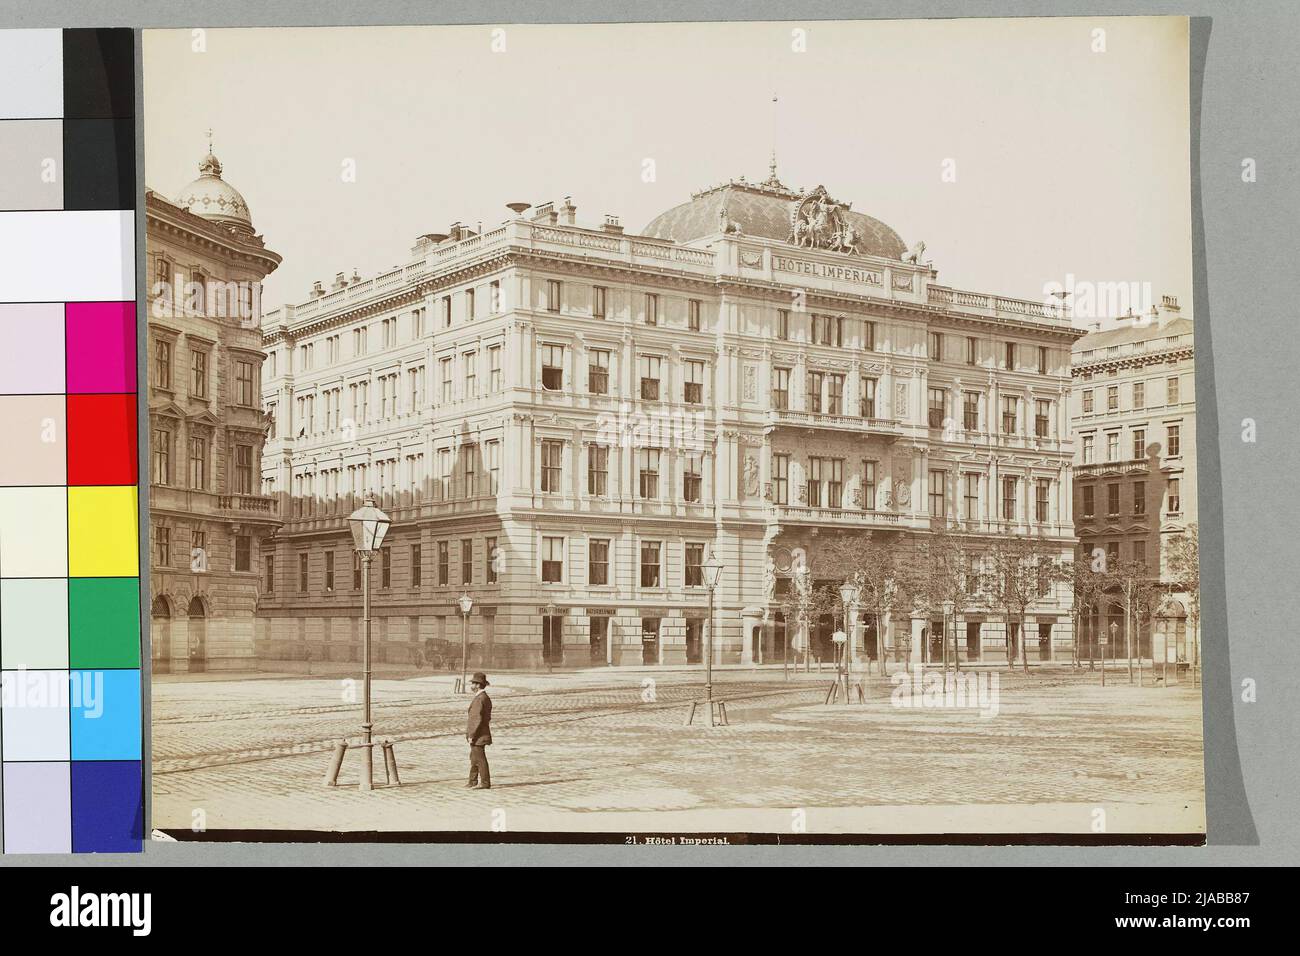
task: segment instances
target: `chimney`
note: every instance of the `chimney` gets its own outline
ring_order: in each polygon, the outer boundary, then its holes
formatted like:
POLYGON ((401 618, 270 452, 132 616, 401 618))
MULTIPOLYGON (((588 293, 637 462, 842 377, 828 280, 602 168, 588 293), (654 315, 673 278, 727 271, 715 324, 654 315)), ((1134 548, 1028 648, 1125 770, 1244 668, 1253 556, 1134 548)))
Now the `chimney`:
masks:
POLYGON ((311 292, 311 297, 316 298, 324 296, 325 292, 321 280, 315 280, 311 292))
POLYGON ((332 291, 337 291, 347 286, 347 281, 343 272, 337 272, 332 287, 332 291))
POLYGON ((351 284, 356 284, 362 281, 358 269, 354 266, 354 270, 350 280, 351 284))
POLYGON ((558 218, 554 208, 553 202, 547 202, 536 207, 532 221, 548 224, 555 224, 558 218))
POLYGON ((560 220, 561 224, 572 226, 576 225, 576 206, 572 203, 571 197, 565 196, 560 211, 560 220))
POLYGON ((623 234, 623 228, 619 217, 607 213, 604 217, 604 222, 602 227, 603 231, 610 233, 619 234, 623 234))
POLYGON ((1156 315, 1158 328, 1163 329, 1171 322, 1181 317, 1181 314, 1177 298, 1170 295, 1162 295, 1159 307, 1152 307, 1156 315))

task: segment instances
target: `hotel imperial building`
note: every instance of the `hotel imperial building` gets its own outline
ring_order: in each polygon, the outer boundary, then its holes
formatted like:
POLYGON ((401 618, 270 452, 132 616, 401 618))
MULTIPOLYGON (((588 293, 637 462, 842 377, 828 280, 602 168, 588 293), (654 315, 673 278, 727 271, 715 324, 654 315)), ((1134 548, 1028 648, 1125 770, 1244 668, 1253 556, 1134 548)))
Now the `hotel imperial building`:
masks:
MULTIPOLYGON (((512 204, 505 222, 479 231, 458 223, 417 239, 405 264, 367 279, 341 272, 306 298, 263 316, 263 391, 271 426, 263 460, 263 493, 276 499, 281 527, 263 542, 256 653, 267 658, 359 659, 361 583, 346 518, 371 493, 394 522, 373 570, 376 657, 393 662, 412 660, 418 648, 459 646, 462 593, 474 601, 467 620, 472 666, 685 664, 700 661, 709 612, 700 566, 713 553, 726 565, 717 592, 715 658, 721 662, 781 661, 784 629, 771 625, 794 566, 840 535, 873 531, 906 546, 942 523, 985 534, 1039 537, 1064 559, 1074 554, 1069 400, 1071 346, 1080 334, 1058 310, 1042 303, 944 287, 919 246, 911 254, 894 230, 818 189, 792 191, 773 172, 764 182, 732 181, 701 191, 631 235, 610 215, 594 226, 580 225, 574 203, 512 204)), ((1070 596, 1055 585, 1027 617, 1029 660, 1069 656, 1070 596)), ((967 659, 1005 660, 1002 617, 992 612, 957 617, 967 659)), ((880 627, 886 648, 927 656, 936 625, 901 610, 880 627)), ((813 653, 829 654, 829 620, 813 635, 813 653)), ((854 654, 875 654, 875 628, 854 654)))
MULTIPOLYGON (((1176 298, 1166 296, 1147 313, 1126 318, 1115 328, 1091 331, 1074 344, 1071 420, 1075 442, 1075 522, 1082 557, 1102 548, 1110 559, 1145 564, 1167 593, 1152 628, 1141 626, 1134 652, 1160 661, 1168 651, 1189 662, 1196 658, 1188 625, 1189 595, 1180 592, 1171 578, 1168 562, 1169 543, 1197 522, 1196 424, 1193 322, 1182 315, 1176 298)), ((1115 622, 1123 633, 1123 611, 1115 602, 1107 601, 1082 619, 1081 656, 1099 656, 1101 629, 1115 622)))

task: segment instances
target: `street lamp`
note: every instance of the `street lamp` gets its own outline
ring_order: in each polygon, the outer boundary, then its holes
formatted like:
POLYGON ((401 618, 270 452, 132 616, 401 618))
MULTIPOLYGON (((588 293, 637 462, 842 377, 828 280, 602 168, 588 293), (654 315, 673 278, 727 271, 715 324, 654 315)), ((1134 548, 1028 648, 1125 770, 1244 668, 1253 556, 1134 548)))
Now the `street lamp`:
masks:
MULTIPOLYGON (((720 582, 724 565, 712 552, 702 567, 702 579, 709 592, 708 621, 708 628, 706 632, 704 653, 705 661, 705 698, 704 705, 707 709, 709 727, 716 726, 720 723, 715 716, 715 707, 712 690, 712 671, 715 592, 720 582)), ((686 724, 692 724, 697 705, 693 703, 686 724)))
POLYGON ((462 668, 461 693, 466 692, 468 688, 467 681, 467 618, 473 606, 473 601, 466 591, 458 600, 458 605, 462 615, 461 641, 462 647, 462 668))
POLYGON ((365 751, 361 784, 361 790, 373 790, 371 689, 372 670, 371 649, 370 569, 374 554, 379 550, 391 524, 391 518, 375 506, 374 497, 367 497, 363 506, 352 513, 348 519, 356 551, 362 563, 363 617, 363 747, 365 751))
POLYGON ((859 599, 859 589, 852 581, 846 580, 839 589, 842 603, 844 619, 844 630, 846 637, 843 648, 843 660, 842 681, 845 700, 845 704, 849 703, 849 683, 851 671, 851 654, 854 642, 850 635, 852 634, 851 627, 856 628, 850 621, 851 614, 859 599))
MULTIPOLYGON (((1101 657, 1102 681, 1102 686, 1105 686, 1105 670, 1107 654, 1107 643, 1104 639, 1101 657)), ((1110 636, 1110 644, 1117 645, 1118 624, 1112 621, 1109 628, 1110 636)))

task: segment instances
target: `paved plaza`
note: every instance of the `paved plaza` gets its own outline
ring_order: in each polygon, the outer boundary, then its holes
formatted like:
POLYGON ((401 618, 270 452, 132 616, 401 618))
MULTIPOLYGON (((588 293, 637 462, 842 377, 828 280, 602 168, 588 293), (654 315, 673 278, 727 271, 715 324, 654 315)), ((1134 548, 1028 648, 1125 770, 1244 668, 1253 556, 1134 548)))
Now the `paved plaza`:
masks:
POLYGON ((492 791, 466 791, 465 698, 453 694, 450 675, 394 671, 377 674, 374 696, 376 738, 394 740, 402 786, 362 793, 358 786, 360 751, 349 750, 337 788, 322 784, 335 741, 360 734, 359 674, 160 677, 153 682, 153 824, 156 829, 530 831, 852 833, 1033 832, 1078 833, 1204 832, 1201 689, 1188 683, 1137 687, 1118 666, 1102 688, 1098 674, 1046 668, 1029 673, 983 670, 983 681, 997 677, 996 708, 940 706, 942 695, 908 695, 911 706, 899 706, 901 691, 879 675, 866 680, 864 703, 824 703, 833 674, 792 674, 770 667, 716 671, 714 693, 728 702, 729 727, 683 726, 690 702, 703 693, 700 669, 605 669, 549 674, 493 674, 492 791))

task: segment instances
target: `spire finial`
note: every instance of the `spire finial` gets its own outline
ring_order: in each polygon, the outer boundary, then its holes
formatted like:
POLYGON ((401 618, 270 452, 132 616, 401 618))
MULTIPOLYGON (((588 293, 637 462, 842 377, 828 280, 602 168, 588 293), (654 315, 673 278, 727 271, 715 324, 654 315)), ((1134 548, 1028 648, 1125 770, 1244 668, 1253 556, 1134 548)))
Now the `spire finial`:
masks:
POLYGON ((206 135, 208 142, 208 148, 207 153, 200 165, 199 170, 201 175, 209 175, 217 178, 221 178, 222 168, 221 163, 216 157, 213 151, 213 130, 209 127, 206 131, 206 135))

